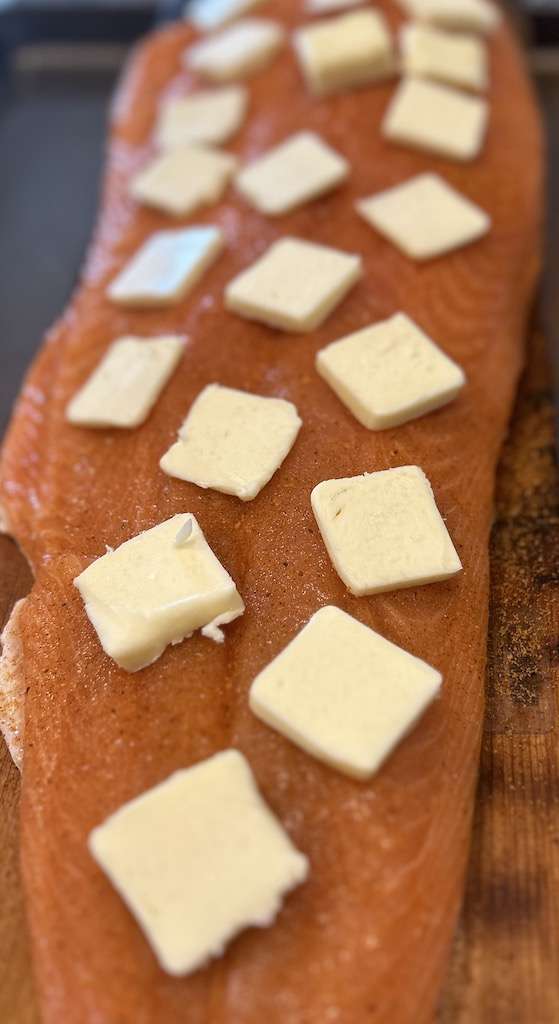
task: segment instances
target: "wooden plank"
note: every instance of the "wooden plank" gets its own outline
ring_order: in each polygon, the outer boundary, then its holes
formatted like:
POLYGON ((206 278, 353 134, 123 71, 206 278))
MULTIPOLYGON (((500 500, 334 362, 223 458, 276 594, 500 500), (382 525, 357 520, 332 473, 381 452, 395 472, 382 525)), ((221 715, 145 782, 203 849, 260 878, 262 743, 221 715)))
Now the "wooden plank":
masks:
POLYGON ((557 687, 559 663, 559 482, 553 447, 553 407, 551 402, 549 365, 541 332, 534 332, 528 366, 499 471, 495 523, 492 536, 492 578, 486 725, 482 754, 479 789, 465 906, 441 1016, 442 1024, 466 1024, 505 1021, 509 1024, 548 1024, 559 1021, 559 755, 557 729, 557 687))

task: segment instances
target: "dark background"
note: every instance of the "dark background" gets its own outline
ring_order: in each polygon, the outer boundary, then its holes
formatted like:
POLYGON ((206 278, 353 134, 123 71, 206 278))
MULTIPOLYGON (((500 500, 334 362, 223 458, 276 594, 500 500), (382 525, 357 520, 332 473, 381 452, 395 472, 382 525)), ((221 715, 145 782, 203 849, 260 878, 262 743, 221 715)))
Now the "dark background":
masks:
MULTIPOLYGON (((180 0, 160 0, 156 3, 145 0, 71 0, 70 6, 58 0, 41 0, 6 3, 0 0, 0 437, 25 370, 44 333, 63 308, 74 285, 95 216, 103 157, 107 105, 132 40, 155 23, 178 16, 185 4, 180 0)), ((515 12, 530 11, 521 28, 531 40, 530 50, 539 91, 550 130, 553 161, 551 178, 554 182, 555 150, 559 127, 559 48, 559 3, 548 0, 516 0, 515 12)))

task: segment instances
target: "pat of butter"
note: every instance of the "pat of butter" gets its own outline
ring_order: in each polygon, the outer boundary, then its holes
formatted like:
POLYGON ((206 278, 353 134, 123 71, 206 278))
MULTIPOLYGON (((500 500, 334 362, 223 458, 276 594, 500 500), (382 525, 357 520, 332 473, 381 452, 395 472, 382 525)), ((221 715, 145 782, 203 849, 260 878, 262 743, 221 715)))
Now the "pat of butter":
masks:
POLYGON ((451 187, 446 181, 436 174, 424 173, 387 190, 359 201, 356 205, 359 213, 368 223, 397 246, 407 255, 416 260, 423 260, 436 257, 476 241, 490 230, 491 222, 489 216, 479 207, 451 187))
POLYGON ((471 160, 480 154, 486 131, 488 116, 488 103, 483 99, 468 95, 447 86, 414 78, 402 79, 398 87, 382 123, 382 132, 385 137, 394 142, 461 161, 471 160))
POLYGON ((85 604, 85 610, 96 631, 104 651, 123 669, 134 672, 154 662, 169 644, 177 644, 200 628, 214 639, 224 640, 216 627, 243 614, 244 606, 233 581, 211 550, 194 516, 180 514, 136 536, 96 560, 74 580, 85 604), (189 517, 192 521, 192 532, 186 544, 176 538, 189 517))
POLYGON ((181 300, 198 282, 207 268, 216 260, 224 245, 224 239, 220 229, 213 227, 194 227, 181 230, 160 231, 150 236, 108 288, 108 296, 116 304, 128 307, 156 307, 173 305, 181 300))
POLYGON ((177 771, 158 785, 125 804, 89 835, 89 849, 140 925, 162 968, 174 976, 193 972, 224 951, 225 947, 239 932, 251 926, 266 927, 273 923, 286 893, 302 883, 308 875, 308 860, 295 847, 286 832, 260 795, 248 762, 240 752, 229 748, 187 769, 177 771))
POLYGON ((396 69, 392 41, 385 19, 379 11, 364 10, 341 15, 297 30, 294 35, 294 46, 304 78, 311 93, 317 96, 323 96, 363 85, 393 74, 396 69))
POLYGON ((492 32, 500 22, 501 16, 498 7, 487 0, 400 0, 401 4, 407 13, 418 20, 436 24, 443 28, 487 33, 492 32))
POLYGON ((185 53, 184 60, 189 69, 216 81, 228 81, 247 76, 263 68, 270 63, 284 42, 285 34, 282 26, 275 22, 263 19, 247 18, 218 33, 191 46, 185 53))
POLYGON ((401 31, 402 65, 405 74, 434 79, 460 87, 477 90, 487 89, 488 80, 487 59, 487 46, 478 37, 447 32, 422 24, 406 24, 401 31))
POLYGON ((218 202, 237 166, 237 160, 229 154, 201 146, 186 146, 174 148, 158 157, 134 177, 130 185, 130 194, 137 201, 155 208, 175 217, 185 217, 193 213, 203 206, 218 202))
POLYGON ((161 149, 166 150, 180 146, 196 144, 218 145, 227 141, 237 132, 244 120, 248 104, 248 91, 243 85, 233 85, 220 88, 202 90, 183 97, 168 100, 160 107, 155 134, 156 142, 161 149))
POLYGON ((250 690, 250 706, 255 715, 308 753, 351 777, 369 779, 414 725, 439 692, 442 681, 440 673, 422 661, 396 646, 337 607, 327 606, 315 613, 303 629, 273 661, 257 676, 250 690))
POLYGON ((183 348, 183 339, 175 335, 155 338, 124 337, 114 342, 90 377, 75 395, 67 407, 66 418, 73 424, 95 428, 110 427, 133 428, 144 422, 179 361, 183 348))
POLYGON ((325 545, 334 567, 349 590, 357 596, 408 588, 444 580, 460 572, 462 565, 435 502, 429 481, 421 469, 415 466, 407 466, 350 478, 324 481, 315 487, 311 496, 312 507, 325 545))
POLYGON ((349 171, 348 162, 314 133, 306 130, 293 135, 242 170, 235 179, 235 185, 244 197, 260 212, 270 215, 279 215, 289 212, 299 206, 332 190, 347 178, 349 171))
POLYGON ((214 384, 206 387, 196 399, 179 432, 179 439, 162 457, 160 466, 168 475, 228 494, 234 495, 245 501, 252 500, 269 481, 291 450, 302 423, 294 405, 286 400, 259 396, 214 384))
POLYGON ((225 291, 225 307, 246 317, 287 331, 298 332, 310 332, 322 323, 362 275, 362 264, 359 256, 294 238, 284 237, 276 242, 252 265, 231 281, 225 291))
POLYGON ((186 5, 185 16, 200 32, 211 32, 236 20, 252 11, 264 1, 262 0, 194 0, 186 5))
POLYGON ((461 368, 443 353, 425 333, 406 315, 399 313, 384 322, 367 327, 331 344, 318 352, 316 359, 317 370, 359 421, 370 430, 381 430, 399 425, 439 408, 453 400, 465 384, 465 376, 461 368))

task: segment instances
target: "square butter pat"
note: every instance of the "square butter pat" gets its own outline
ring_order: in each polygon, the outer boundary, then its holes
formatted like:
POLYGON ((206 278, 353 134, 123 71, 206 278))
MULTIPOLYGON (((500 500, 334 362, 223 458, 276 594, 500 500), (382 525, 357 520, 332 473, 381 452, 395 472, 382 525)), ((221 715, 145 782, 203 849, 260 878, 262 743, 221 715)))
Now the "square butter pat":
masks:
POLYGON ((489 33, 493 31, 500 22, 501 17, 498 7, 487 0, 400 0, 402 6, 408 14, 420 21, 425 21, 449 29, 489 33))
POLYGON ((199 91, 186 96, 167 100, 160 108, 155 134, 157 145, 165 151, 179 146, 196 144, 219 145, 229 140, 238 130, 244 121, 248 104, 248 91, 243 85, 232 85, 219 88, 199 91))
POLYGON ((412 728, 440 690, 442 677, 435 669, 390 642, 336 607, 327 606, 315 613, 305 627, 253 682, 250 692, 250 708, 261 719, 311 755, 354 778, 366 779, 372 776, 399 742, 412 728))
POLYGON ((384 322, 365 328, 331 344, 318 352, 316 359, 317 370, 362 425, 372 430, 381 430, 399 425, 439 408, 453 400, 465 384, 465 376, 461 368, 443 353, 431 339, 406 315, 399 313, 384 322))
POLYGON ((244 316, 291 332, 310 332, 320 325, 362 275, 362 264, 359 256, 294 238, 286 237, 274 243, 261 258, 231 281, 225 290, 225 303, 227 308, 244 316))
POLYGON ((301 422, 294 404, 281 399, 262 397, 214 384, 204 389, 194 403, 179 432, 179 438, 161 459, 160 466, 168 475, 191 482, 203 488, 209 488, 238 497, 245 501, 253 499, 269 481, 289 452, 301 427, 301 422))
POLYGON ((347 178, 350 169, 347 161, 313 132, 305 131, 293 135, 242 170, 235 179, 236 187, 252 206, 264 214, 281 215, 332 190, 347 178))
POLYGON ((153 307, 168 306, 180 301, 199 280, 205 271, 215 260, 223 248, 224 240, 221 231, 214 227, 194 227, 189 229, 156 232, 147 240, 109 287, 108 296, 116 304, 129 307, 153 307))
POLYGON ((294 45, 301 69, 310 92, 317 96, 323 96, 366 84, 392 74, 396 68, 391 37, 383 15, 376 11, 364 10, 349 13, 301 28, 294 35, 294 45))
POLYGON ((169 644, 177 644, 201 627, 204 634, 218 642, 224 640, 219 626, 232 621, 243 613, 244 606, 233 581, 211 550, 194 516, 189 514, 180 514, 140 534, 94 561, 74 582, 84 600, 86 612, 97 633, 104 651, 121 667, 132 673, 154 662, 169 644))
POLYGON ((221 955, 229 942, 246 927, 270 927, 279 911, 284 895, 304 881, 308 873, 308 860, 295 848, 286 832, 261 797, 247 760, 237 750, 227 749, 189 768, 175 772, 164 781, 123 806, 89 834, 89 849, 140 925, 162 968, 173 976, 194 972, 211 958, 221 955))
POLYGON ((312 508, 329 555, 334 567, 350 591, 357 596, 413 587, 447 579, 460 571, 461 563, 436 505, 430 483, 421 469, 415 466, 406 466, 350 478, 324 481, 315 487, 311 496, 312 508))
POLYGON ((195 0, 186 5, 185 15, 195 28, 202 32, 211 32, 248 14, 261 4, 264 0, 195 0))
POLYGON ((402 66, 405 74, 434 79, 457 86, 475 90, 487 89, 488 80, 486 44, 477 37, 469 35, 455 34, 421 24, 408 24, 403 27, 401 35, 402 53, 402 66))
POLYGON ((90 377, 69 403, 65 414, 69 422, 82 426, 132 428, 144 422, 179 361, 183 348, 183 339, 175 335, 150 339, 146 338, 124 337, 114 342, 90 377))
POLYGON ((491 224, 489 216, 479 207, 455 190, 437 174, 425 173, 385 191, 359 201, 356 209, 366 221, 413 259, 422 260, 433 258, 478 240, 489 231, 491 224))
POLYGON ((285 35, 283 28, 275 22, 263 19, 247 18, 211 37, 195 44, 187 50, 184 59, 188 68, 216 81, 227 81, 246 76, 264 68, 276 55, 284 41, 285 35))
POLYGON ((158 157, 137 175, 131 182, 130 193, 135 200, 176 217, 188 216, 203 206, 218 202, 237 166, 237 160, 229 154, 201 146, 175 147, 158 157))
POLYGON ((382 130, 385 137, 394 142, 461 161, 472 160, 480 153, 485 135, 488 117, 488 103, 483 99, 465 94, 447 86, 414 78, 401 80, 383 121, 382 130))

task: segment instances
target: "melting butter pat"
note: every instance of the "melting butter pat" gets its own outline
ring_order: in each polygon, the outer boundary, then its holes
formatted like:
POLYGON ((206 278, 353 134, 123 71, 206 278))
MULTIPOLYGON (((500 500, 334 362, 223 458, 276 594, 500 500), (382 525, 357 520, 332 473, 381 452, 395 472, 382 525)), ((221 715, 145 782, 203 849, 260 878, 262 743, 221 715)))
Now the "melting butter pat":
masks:
POLYGON ((235 182, 237 189, 260 212, 270 215, 281 215, 332 190, 347 178, 349 171, 348 162, 314 133, 306 130, 293 135, 242 170, 237 176, 235 182))
POLYGON ((384 322, 367 327, 331 344, 318 352, 316 359, 317 370, 362 425, 372 430, 381 430, 399 425, 446 405, 455 398, 464 385, 465 376, 461 368, 442 352, 428 336, 406 315, 399 313, 384 322))
POLYGON ((337 607, 327 606, 315 613, 303 629, 274 660, 257 676, 250 689, 250 706, 255 715, 311 755, 355 779, 368 779, 373 775, 400 741, 413 727, 440 690, 442 677, 435 669, 390 642, 337 607))
POLYGON ((223 248, 224 240, 221 231, 214 227, 195 227, 187 229, 157 232, 150 237, 111 284, 108 290, 108 297, 116 304, 129 307, 156 307, 172 305, 180 301, 199 280, 205 271, 215 260, 223 248))
POLYGON ((476 90, 486 89, 488 82, 487 59, 487 49, 485 43, 475 36, 450 33, 423 24, 409 24, 404 26, 401 34, 403 71, 408 75, 434 79, 460 87, 476 90))
POLYGON ((359 201, 356 209, 366 221, 413 259, 422 260, 433 258, 476 241, 489 231, 491 224, 489 216, 475 204, 455 190, 438 175, 426 172, 387 190, 359 201))
POLYGON ((176 147, 158 157, 132 180, 129 193, 137 201, 176 217, 186 217, 201 207, 219 201, 238 163, 232 155, 209 148, 200 146, 176 147))
POLYGON ((74 580, 85 604, 86 613, 97 633, 104 651, 123 669, 134 672, 154 662, 169 644, 177 644, 198 629, 216 641, 224 640, 219 626, 232 621, 243 613, 244 605, 231 578, 211 550, 194 516, 179 514, 131 539, 96 560, 74 580), (187 543, 180 543, 180 531, 190 518, 193 525, 187 543))
POLYGON ((150 338, 124 337, 114 342, 90 377, 69 403, 65 417, 73 424, 96 428, 108 427, 135 428, 144 422, 161 392, 177 365, 183 349, 183 339, 176 336, 150 338))
POLYGON ((488 117, 488 103, 483 99, 468 95, 447 86, 410 77, 402 80, 394 96, 383 121, 382 130, 385 137, 394 142, 461 161, 473 160, 480 153, 485 135, 488 117))
POLYGON ((334 567, 349 590, 357 596, 408 588, 447 579, 462 570, 461 563, 436 505, 430 483, 421 469, 415 466, 406 466, 350 478, 324 481, 315 487, 311 496, 312 508, 327 550, 334 567))
POLYGON ((261 4, 264 0, 195 0, 188 3, 185 11, 185 15, 195 28, 203 32, 211 32, 249 13, 261 4))
POLYGON ((247 18, 223 30, 219 33, 195 44, 187 50, 184 59, 188 68, 216 81, 227 81, 244 77, 264 68, 275 56, 284 42, 285 36, 284 29, 277 23, 266 19, 247 18))
POLYGON ((274 243, 261 258, 231 281, 225 291, 225 307, 246 317, 287 331, 298 332, 310 332, 320 325, 345 296, 363 273, 360 256, 287 236, 274 243))
POLYGON ((140 925, 162 968, 172 975, 187 975, 223 953, 226 946, 239 932, 251 926, 266 927, 273 923, 285 894, 303 882, 308 875, 308 861, 295 847, 286 832, 261 797, 248 763, 240 752, 229 748, 189 768, 175 772, 163 782, 122 806, 89 835, 89 849, 140 925))
POLYGON ((219 88, 202 90, 183 97, 171 99, 162 104, 158 117, 155 133, 156 142, 161 149, 168 150, 176 147, 195 144, 218 145, 227 141, 237 132, 244 120, 248 104, 248 91, 243 85, 232 85, 219 88))
POLYGON ((304 78, 311 93, 317 96, 323 96, 364 85, 392 74, 396 68, 391 37, 383 15, 377 11, 364 10, 349 13, 301 28, 294 34, 294 46, 304 78))
POLYGON ((245 501, 252 500, 269 481, 291 450, 302 423, 294 405, 282 399, 262 397, 214 384, 203 389, 194 403, 179 432, 179 438, 161 459, 160 466, 168 475, 228 494, 234 495, 245 501))
POLYGON ((500 22, 501 15, 496 5, 485 0, 399 0, 407 13, 418 20, 435 24, 447 29, 491 33, 500 22))

